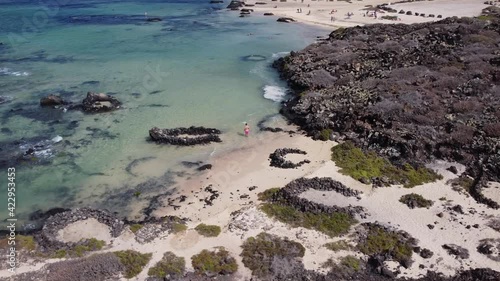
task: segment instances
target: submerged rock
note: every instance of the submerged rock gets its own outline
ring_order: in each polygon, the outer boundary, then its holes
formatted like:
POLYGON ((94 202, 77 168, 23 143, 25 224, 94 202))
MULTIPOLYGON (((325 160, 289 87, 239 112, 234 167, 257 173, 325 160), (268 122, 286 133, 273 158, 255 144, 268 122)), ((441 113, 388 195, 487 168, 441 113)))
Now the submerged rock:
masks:
POLYGON ((40 100, 40 105, 43 106, 53 106, 64 105, 65 103, 65 101, 59 96, 54 95, 50 95, 46 97, 45 97, 40 100))
POLYGON ((3 104, 11 101, 12 99, 12 97, 6 96, 0 96, 0 104, 3 104))
POLYGON ((157 17, 153 17, 151 18, 147 18, 146 21, 149 22, 158 22, 162 21, 162 19, 157 17))

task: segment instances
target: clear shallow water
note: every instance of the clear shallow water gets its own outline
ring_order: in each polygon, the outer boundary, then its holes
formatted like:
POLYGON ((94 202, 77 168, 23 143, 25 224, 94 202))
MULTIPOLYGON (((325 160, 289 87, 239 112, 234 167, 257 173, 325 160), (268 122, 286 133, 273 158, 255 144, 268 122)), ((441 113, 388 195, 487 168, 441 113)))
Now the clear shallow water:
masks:
MULTIPOLYGON (((127 2, 73 1, 68 6, 50 7, 48 20, 36 28, 36 32, 22 33, 23 28, 20 18, 32 19, 44 6, 5 2, 0 5, 0 41, 5 44, 0 50, 0 95, 13 97, 12 101, 0 105, 1 143, 6 144, 24 138, 29 145, 61 135, 64 141, 50 146, 45 154, 17 167, 17 206, 18 218, 26 220, 28 214, 38 209, 87 206, 103 207, 133 218, 137 216, 138 206, 145 207, 149 198, 172 187, 182 172, 195 172, 180 165, 183 160, 208 160, 223 151, 245 145, 245 139, 240 135, 244 121, 254 125, 264 117, 278 112, 279 104, 272 100, 284 85, 268 65, 283 52, 300 49, 311 43, 317 35, 326 35, 325 31, 294 24, 282 24, 275 22, 276 18, 253 16, 241 19, 238 13, 218 9, 225 6, 207 4, 208 1, 131 1, 127 2), (193 125, 213 127, 223 130, 223 143, 197 147, 178 147, 160 146, 147 142, 148 130, 154 126, 167 128, 193 125), (112 93, 124 103, 124 109, 109 114, 87 115, 79 112, 40 108, 38 104, 40 97, 57 92, 68 100, 77 101, 83 99, 87 91, 112 93), (145 23, 145 12, 151 17, 162 17, 162 22, 145 23), (133 194, 137 191, 142 192, 138 199, 133 194), (247 55, 259 55, 246 59, 247 55)), ((7 208, 1 208, 0 218, 7 218, 7 208)), ((6 192, 1 192, 0 200, 6 203, 6 192)), ((9 148, 22 150, 19 145, 9 148)))

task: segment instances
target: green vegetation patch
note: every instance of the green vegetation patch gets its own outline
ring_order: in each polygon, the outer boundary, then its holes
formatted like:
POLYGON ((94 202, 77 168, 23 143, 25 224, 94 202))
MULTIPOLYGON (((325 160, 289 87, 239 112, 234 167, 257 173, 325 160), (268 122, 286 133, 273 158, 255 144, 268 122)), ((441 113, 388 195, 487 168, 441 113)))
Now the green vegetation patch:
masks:
POLYGON ((347 242, 348 241, 342 240, 338 240, 340 241, 330 242, 325 244, 324 246, 328 249, 332 251, 337 252, 343 250, 350 250, 354 247, 347 242))
POLYGON ((469 194, 474 183, 474 180, 471 178, 465 175, 463 175, 455 179, 448 181, 448 183, 450 183, 455 191, 464 191, 468 194, 469 194))
POLYGON ((153 254, 149 253, 141 253, 136 251, 130 250, 124 251, 118 251, 113 253, 119 258, 120 262, 125 268, 124 276, 128 279, 132 278, 139 274, 150 260, 153 254))
POLYGON ((188 228, 186 224, 185 220, 182 219, 176 216, 168 216, 161 218, 163 219, 163 223, 161 224, 167 224, 170 231, 175 234, 182 232, 185 232, 188 228))
POLYGON ((177 256, 173 253, 169 251, 165 253, 162 259, 154 266, 149 269, 148 274, 150 276, 161 278, 165 278, 168 275, 172 279, 179 278, 184 274, 185 270, 185 258, 177 256))
POLYGON ((481 15, 477 17, 480 20, 487 21, 491 21, 496 19, 496 17, 492 15, 481 15))
POLYGON ((413 248, 411 244, 403 239, 400 234, 387 230, 382 227, 376 225, 369 227, 368 234, 365 240, 358 243, 357 248, 363 253, 367 255, 385 254, 389 254, 395 260, 401 262, 411 258, 413 252, 413 248))
POLYGON ((415 208, 425 208, 429 207, 433 205, 433 201, 431 200, 426 199, 422 196, 418 194, 414 193, 410 193, 412 194, 407 194, 402 196, 399 201, 407 206, 412 209, 415 208))
POLYGON ((356 272, 361 270, 362 266, 362 261, 354 256, 350 255, 343 257, 338 261, 340 262, 336 263, 332 258, 330 258, 320 266, 324 268, 330 269, 330 270, 338 272, 356 272))
POLYGON ((340 172, 353 178, 363 182, 369 182, 373 178, 380 178, 384 177, 393 182, 401 183, 408 188, 437 180, 442 178, 442 176, 429 169, 422 167, 415 169, 410 164, 406 164, 401 168, 394 166, 387 160, 376 155, 376 153, 371 151, 366 153, 359 148, 355 147, 353 143, 349 142, 345 142, 332 148, 332 160, 341 168, 340 172))
POLYGON ((333 237, 338 235, 347 233, 352 225, 358 222, 350 215, 342 212, 337 212, 330 214, 318 214, 310 212, 303 212, 298 210, 291 206, 274 203, 266 203, 261 206, 261 210, 269 216, 274 218, 293 227, 302 227, 319 231, 333 237))
POLYGON ((134 234, 138 231, 143 228, 143 225, 139 224, 132 224, 131 226, 130 224, 130 229, 134 234))
POLYGON ((197 226, 196 226, 195 230, 201 235, 202 235, 206 237, 216 237, 221 233, 221 229, 219 226, 213 225, 207 225, 202 223, 197 226))
POLYGON ((36 248, 37 243, 35 241, 33 236, 17 235, 15 239, 17 247, 17 249, 24 249, 28 251, 34 251, 36 248))
POLYGON ((78 257, 82 257, 86 254, 93 251, 98 251, 102 249, 106 245, 105 241, 99 240, 95 238, 91 238, 86 240, 81 240, 78 245, 72 247, 68 249, 60 249, 47 255, 52 258, 78 257))
POLYGON ((324 141, 330 140, 330 135, 331 135, 333 131, 330 129, 324 129, 320 131, 320 134, 319 138, 324 141))
POLYGON ((276 188, 271 188, 257 194, 259 200, 264 201, 270 201, 274 196, 280 189, 279 187, 274 187, 276 188))
POLYGON ((340 264, 355 271, 359 271, 361 268, 361 263, 359 259, 354 256, 350 255, 349 255, 342 258, 341 257, 340 264))
POLYGON ((217 274, 224 275, 231 274, 237 271, 238 267, 235 259, 229 255, 229 252, 222 247, 221 247, 214 251, 203 250, 198 254, 191 258, 193 267, 196 273, 202 275, 209 275, 217 274))
POLYGON ((299 258, 304 257, 305 249, 300 243, 262 232, 255 237, 249 237, 242 245, 243 250, 241 254, 243 264, 252 271, 252 274, 259 277, 264 277, 269 275, 272 273, 273 263, 278 259, 288 261, 283 264, 289 264, 299 258))
POLYGON ((398 16, 385 15, 381 17, 382 19, 391 20, 398 20, 398 16))
POLYGON ((172 225, 171 229, 172 233, 176 234, 177 233, 183 232, 187 230, 187 226, 185 224, 181 223, 173 222, 172 225))
POLYGON ((67 254, 67 251, 65 249, 61 249, 56 251, 52 254, 52 258, 65 258, 67 254))
POLYGON ((71 256, 81 257, 87 253, 88 252, 101 250, 105 245, 106 244, 104 241, 96 239, 97 238, 91 238, 82 243, 84 244, 77 245, 71 249, 68 253, 71 256))

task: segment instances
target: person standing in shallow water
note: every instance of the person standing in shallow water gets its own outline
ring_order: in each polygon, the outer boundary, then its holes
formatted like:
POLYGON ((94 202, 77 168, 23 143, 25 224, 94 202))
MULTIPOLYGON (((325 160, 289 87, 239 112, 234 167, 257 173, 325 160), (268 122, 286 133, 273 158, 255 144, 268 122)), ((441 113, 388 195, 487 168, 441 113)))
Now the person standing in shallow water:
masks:
POLYGON ((248 137, 250 129, 249 125, 247 124, 249 123, 245 123, 244 129, 244 133, 246 137, 248 137))

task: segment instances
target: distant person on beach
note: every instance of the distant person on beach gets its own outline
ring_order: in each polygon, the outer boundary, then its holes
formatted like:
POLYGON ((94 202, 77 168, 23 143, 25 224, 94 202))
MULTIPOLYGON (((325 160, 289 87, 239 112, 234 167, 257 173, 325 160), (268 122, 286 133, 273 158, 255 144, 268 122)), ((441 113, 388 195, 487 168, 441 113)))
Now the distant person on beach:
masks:
POLYGON ((248 137, 250 129, 249 125, 247 124, 249 123, 245 123, 244 130, 245 136, 246 136, 248 137))

